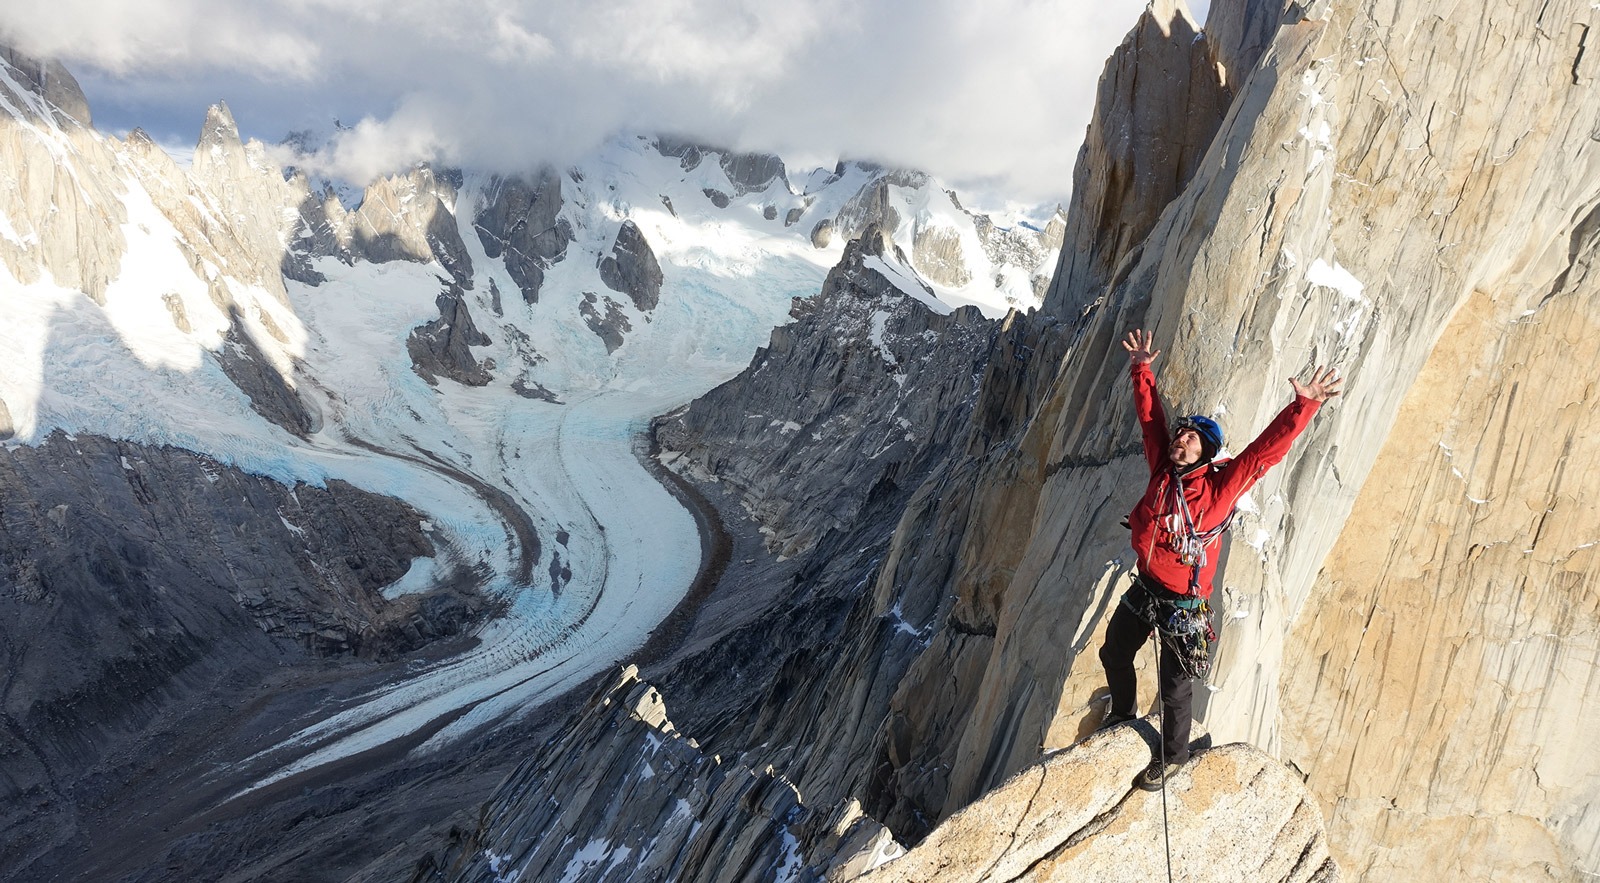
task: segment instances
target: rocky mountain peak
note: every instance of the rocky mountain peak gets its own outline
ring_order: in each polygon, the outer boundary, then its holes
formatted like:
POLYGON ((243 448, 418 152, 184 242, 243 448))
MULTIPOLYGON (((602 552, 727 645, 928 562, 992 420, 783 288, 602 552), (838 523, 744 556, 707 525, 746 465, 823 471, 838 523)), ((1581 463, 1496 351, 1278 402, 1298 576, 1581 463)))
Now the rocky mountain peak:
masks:
POLYGON ((1208 50, 1209 36, 1200 31, 1182 0, 1163 0, 1150 6, 1104 66, 1095 112, 1079 153, 1059 264, 1044 302, 1045 311, 1061 317, 1075 313, 1080 304, 1095 297, 1112 282, 1122 261, 1135 253, 1165 207, 1184 189, 1221 123, 1230 100, 1208 50))
POLYGON ((227 149, 236 148, 242 145, 241 137, 235 120, 225 101, 220 101, 208 108, 197 145, 197 151, 201 152, 218 148, 227 149))

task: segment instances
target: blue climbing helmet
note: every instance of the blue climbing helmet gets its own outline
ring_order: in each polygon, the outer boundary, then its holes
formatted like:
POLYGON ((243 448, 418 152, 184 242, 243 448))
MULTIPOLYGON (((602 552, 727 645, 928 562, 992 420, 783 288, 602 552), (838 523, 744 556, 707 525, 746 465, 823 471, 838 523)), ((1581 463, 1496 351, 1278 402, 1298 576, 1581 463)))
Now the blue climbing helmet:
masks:
POLYGON ((1192 429, 1200 436, 1202 449, 1203 459, 1208 461, 1214 458, 1218 451, 1222 447, 1224 438, 1222 431, 1218 423, 1209 417, 1202 415, 1190 415, 1180 420, 1173 429, 1174 435, 1185 428, 1192 429))

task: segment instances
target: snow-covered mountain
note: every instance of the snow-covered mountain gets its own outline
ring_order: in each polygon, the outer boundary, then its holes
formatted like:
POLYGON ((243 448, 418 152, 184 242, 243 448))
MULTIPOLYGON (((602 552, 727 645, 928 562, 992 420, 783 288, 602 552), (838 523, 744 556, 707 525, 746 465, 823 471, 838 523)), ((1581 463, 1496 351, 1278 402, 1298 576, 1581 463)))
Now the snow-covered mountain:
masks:
POLYGON ((571 167, 495 176, 425 168, 372 183, 357 200, 283 170, 215 108, 187 168, 139 137, 101 138, 67 72, 6 53, 0 86, 0 290, 0 654, 0 874, 25 878, 425 881, 1148 879, 1165 871, 1197 881, 1573 879, 1600 872, 1600 776, 1582 735, 1595 717, 1600 411, 1589 365, 1600 359, 1600 9, 1590 0, 1464 3, 1214 0, 1203 32, 1179 0, 1154 0, 1107 64, 1065 217, 1041 230, 972 216, 927 176, 853 163, 801 176, 771 157, 629 134, 571 167), (1237 445, 1289 401, 1287 378, 1336 361, 1347 385, 1241 504, 1211 596, 1221 642, 1195 710, 1207 747, 1155 795, 1129 789, 1151 753, 1151 719, 1095 735, 1106 698, 1096 647, 1135 566, 1121 519, 1148 478, 1120 337, 1134 327, 1154 330, 1169 413, 1216 413, 1237 445))
MULTIPOLYGON (((734 377, 865 230, 883 231, 892 247, 873 258, 890 298, 933 316, 971 305, 989 316, 1038 305, 1063 233, 1060 215, 1037 227, 971 214, 933 177, 856 162, 793 177, 776 156, 734 153, 667 137, 620 136, 570 168, 510 176, 420 168, 372 183, 352 209, 239 134, 225 105, 211 108, 190 163, 181 166, 137 130, 122 139, 97 134, 70 73, 7 51, 0 59, 0 164, 18 186, 0 188, 0 465, 15 513, 5 552, 4 637, 18 660, 7 680, 8 727, 36 750, 9 777, 39 797, 16 816, 37 824, 66 783, 146 751, 156 721, 219 714, 209 698, 226 682, 261 701, 284 690, 270 670, 350 657, 403 666, 355 667, 334 704, 289 703, 260 733, 207 747, 218 801, 393 743, 429 749, 519 716, 611 666, 643 643, 706 567, 694 519, 639 459, 646 423, 734 377), (42 733, 99 733, 65 755, 42 733), (84 652, 69 666, 48 665, 64 635, 84 652), (228 621, 233 650, 214 654, 211 620, 228 621), (137 709, 118 706, 137 671, 137 709), (179 536, 172 522, 207 526, 179 536)), ((29 860, 71 832, 14 838, 6 863, 29 860)))

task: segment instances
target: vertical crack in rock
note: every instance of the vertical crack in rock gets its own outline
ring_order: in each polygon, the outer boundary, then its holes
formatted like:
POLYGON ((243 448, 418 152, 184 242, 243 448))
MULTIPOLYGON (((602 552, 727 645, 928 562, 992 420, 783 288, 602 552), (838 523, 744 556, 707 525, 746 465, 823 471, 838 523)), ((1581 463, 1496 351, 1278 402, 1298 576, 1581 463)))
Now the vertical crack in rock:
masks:
POLYGON ((1021 814, 1014 825, 1008 827, 1006 846, 995 849, 993 861, 977 875, 977 879, 986 880, 994 870, 1006 859, 1017 840, 1020 827, 1031 815, 1034 803, 1044 787, 1047 776, 1046 770, 1041 767, 1037 769, 1038 780, 1021 814))
POLYGON ((1577 48, 1571 68, 1571 81, 1573 85, 1581 85, 1583 78, 1583 65, 1585 53, 1587 49, 1587 39, 1590 33, 1590 28, 1587 24, 1579 23, 1578 27, 1580 31, 1577 48))

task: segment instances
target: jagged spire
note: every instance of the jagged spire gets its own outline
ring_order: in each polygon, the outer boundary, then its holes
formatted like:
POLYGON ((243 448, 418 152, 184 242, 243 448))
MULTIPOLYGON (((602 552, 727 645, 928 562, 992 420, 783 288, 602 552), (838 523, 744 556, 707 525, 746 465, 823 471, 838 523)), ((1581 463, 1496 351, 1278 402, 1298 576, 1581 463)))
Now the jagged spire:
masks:
POLYGON ((233 116, 225 101, 220 101, 208 108, 196 150, 203 150, 209 147, 220 146, 238 146, 241 142, 240 134, 233 116))

